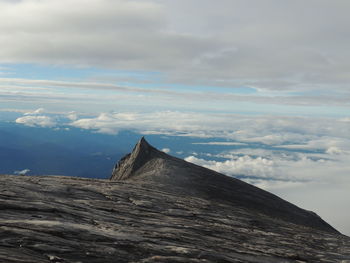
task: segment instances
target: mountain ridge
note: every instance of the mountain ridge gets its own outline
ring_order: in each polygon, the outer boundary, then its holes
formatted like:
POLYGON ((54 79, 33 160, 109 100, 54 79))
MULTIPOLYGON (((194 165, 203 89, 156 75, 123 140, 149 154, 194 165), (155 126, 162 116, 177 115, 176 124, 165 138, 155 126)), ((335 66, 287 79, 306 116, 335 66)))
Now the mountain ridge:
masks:
POLYGON ((215 199, 222 202, 228 202, 232 204, 250 208, 262 213, 298 224, 316 228, 321 230, 339 233, 339 232, 319 217, 316 213, 300 208, 289 202, 284 200, 277 196, 240 180, 185 161, 167 154, 157 149, 149 144, 143 136, 135 146, 132 152, 123 157, 117 164, 113 170, 110 180, 115 181, 131 181, 136 183, 151 184, 153 182, 162 183, 172 191, 179 194, 184 194, 197 195, 211 200, 215 199))

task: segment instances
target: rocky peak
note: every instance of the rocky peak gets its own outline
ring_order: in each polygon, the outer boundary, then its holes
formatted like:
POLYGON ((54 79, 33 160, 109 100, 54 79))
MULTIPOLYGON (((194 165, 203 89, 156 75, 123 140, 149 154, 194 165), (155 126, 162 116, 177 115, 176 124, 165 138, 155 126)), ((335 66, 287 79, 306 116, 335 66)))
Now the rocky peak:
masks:
POLYGON ((158 155, 163 154, 148 143, 143 136, 137 143, 134 148, 132 152, 123 157, 116 165, 113 170, 112 175, 110 179, 113 180, 124 180, 128 179, 134 175, 134 173, 152 158, 158 155))

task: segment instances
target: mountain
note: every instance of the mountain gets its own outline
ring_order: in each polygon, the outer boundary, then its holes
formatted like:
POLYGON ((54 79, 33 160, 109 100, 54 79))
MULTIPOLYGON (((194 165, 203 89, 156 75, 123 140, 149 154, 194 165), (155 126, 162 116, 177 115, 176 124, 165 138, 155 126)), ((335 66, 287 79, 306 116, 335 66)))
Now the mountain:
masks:
POLYGON ((110 180, 55 176, 20 176, 0 175, 0 262, 12 263, 17 262, 35 263, 50 262, 98 262, 102 263, 117 262, 276 262, 350 262, 350 238, 341 234, 315 214, 300 208, 272 194, 238 180, 192 164, 166 154, 149 145, 143 137, 137 144, 132 152, 120 160, 114 169, 110 180))
POLYGON ((111 181, 126 180, 152 187, 152 185, 161 186, 162 190, 169 190, 175 194, 182 195, 199 196, 206 199, 251 209, 255 211, 260 212, 275 218, 286 220, 292 223, 308 226, 313 228, 330 232, 338 232, 313 212, 304 210, 266 191, 260 189, 244 182, 182 160, 171 156, 154 148, 143 137, 137 144, 132 152, 119 161, 113 171, 111 181))

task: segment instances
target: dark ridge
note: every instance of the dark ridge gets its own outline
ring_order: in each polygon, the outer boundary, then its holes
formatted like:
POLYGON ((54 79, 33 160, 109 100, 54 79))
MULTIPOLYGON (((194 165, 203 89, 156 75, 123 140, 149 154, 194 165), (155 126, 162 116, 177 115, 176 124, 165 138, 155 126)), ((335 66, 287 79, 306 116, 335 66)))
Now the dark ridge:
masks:
POLYGON ((302 209, 282 199, 275 195, 242 181, 199 166, 174 157, 158 150, 152 146, 142 137, 136 145, 131 153, 122 158, 117 164, 114 169, 110 180, 115 181, 119 181, 123 180, 137 184, 146 185, 152 189, 159 189, 183 196, 187 195, 232 205, 232 210, 236 206, 254 211, 292 223, 301 225, 329 232, 340 233, 319 217, 316 213, 302 209))

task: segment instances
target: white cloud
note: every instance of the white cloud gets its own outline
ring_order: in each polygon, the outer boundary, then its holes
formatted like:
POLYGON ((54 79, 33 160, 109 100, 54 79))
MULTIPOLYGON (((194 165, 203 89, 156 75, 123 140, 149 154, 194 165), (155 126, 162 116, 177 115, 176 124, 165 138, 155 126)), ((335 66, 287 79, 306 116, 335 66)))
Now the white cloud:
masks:
POLYGON ((168 148, 164 148, 160 150, 164 152, 166 153, 170 153, 172 151, 168 148))
POLYGON ((25 170, 15 171, 14 170, 14 174, 21 175, 25 175, 29 173, 30 171, 30 169, 23 169, 25 170))
POLYGON ((275 166, 273 161, 262 157, 253 158, 249 156, 241 156, 234 159, 223 161, 222 162, 218 161, 213 161, 209 160, 209 161, 192 156, 188 156, 185 160, 196 164, 216 171, 224 174, 233 176, 236 175, 241 175, 263 177, 275 177, 275 166))
POLYGON ((350 147, 349 123, 330 118, 287 117, 283 116, 246 116, 231 114, 198 113, 190 112, 168 111, 161 111, 157 112, 146 112, 102 113, 95 117, 88 117, 75 120, 70 125, 85 129, 92 129, 101 132, 117 133, 121 129, 130 129, 137 130, 145 134, 172 134, 182 136, 192 136, 206 138, 220 137, 229 140, 234 140, 233 144, 242 143, 261 143, 283 148, 316 149, 322 149, 325 151, 331 147, 337 147, 344 150, 350 147))
POLYGON ((338 136, 331 137, 333 136, 320 136, 310 139, 303 144, 287 144, 276 146, 274 147, 279 148, 285 149, 304 150, 316 150, 323 151, 329 154, 338 154, 345 153, 349 151, 350 151, 350 142, 349 138, 345 138, 341 136, 337 137, 338 136))
MULTIPOLYGON (((203 101, 209 104, 213 104, 217 106, 217 101, 226 108, 239 110, 241 106, 232 105, 232 101, 248 103, 267 104, 278 105, 288 112, 288 105, 292 105, 300 107, 299 111, 305 113, 305 108, 311 110, 315 107, 322 105, 336 109, 339 107, 350 107, 350 95, 336 96, 331 95, 321 96, 318 94, 304 96, 273 94, 263 92, 251 94, 234 94, 228 89, 224 92, 217 92, 215 87, 208 91, 197 92, 192 90, 187 90, 172 88, 148 88, 138 87, 137 83, 132 86, 118 85, 112 83, 89 81, 74 81, 41 80, 31 79, 7 78, 0 78, 0 85, 1 89, 0 96, 10 96, 10 98, 17 96, 18 100, 25 98, 30 99, 37 97, 43 99, 55 99, 64 102, 68 100, 76 99, 78 104, 82 104, 84 100, 94 98, 95 102, 100 101, 101 106, 105 100, 114 98, 118 99, 120 93, 133 95, 137 94, 139 95, 152 97, 152 105, 166 100, 171 107, 185 106, 179 102, 179 98, 185 101, 191 101, 191 108, 203 108, 203 101), (70 91, 70 95, 63 92, 67 87, 70 91), (87 91, 95 93, 90 96, 87 91), (102 89, 106 94, 101 94, 102 89)), ((294 107, 293 112, 299 110, 294 107)), ((143 101, 142 105, 149 104, 143 101)), ((325 114, 330 114, 330 113, 324 110, 325 114)), ((319 116, 324 112, 318 112, 319 116)), ((320 111, 320 107, 316 110, 320 111)))
POLYGON ((19 124, 23 124, 29 126, 34 126, 49 127, 53 127, 57 125, 57 123, 52 117, 46 116, 26 116, 15 119, 17 120, 14 121, 19 124))
POLYGON ((73 112, 70 112, 66 115, 69 120, 74 121, 78 119, 78 114, 76 112, 72 111, 73 112))
POLYGON ((71 125, 77 127, 84 129, 87 129, 96 130, 99 132, 109 134, 115 134, 119 132, 120 127, 118 127, 118 118, 114 118, 114 116, 110 114, 106 113, 101 113, 98 117, 94 118, 86 118, 80 119, 73 121, 71 125))
POLYGON ((333 155, 335 155, 343 153, 343 149, 342 151, 339 147, 333 146, 329 147, 326 151, 326 153, 333 155))
POLYGON ((23 114, 27 112, 27 110, 20 109, 10 108, 0 108, 0 112, 10 112, 21 113, 23 114))
POLYGON ((71 123, 71 125, 79 128, 96 130, 99 132, 116 133, 121 129, 132 129, 141 131, 145 134, 152 134, 157 133, 162 134, 190 132, 194 132, 201 129, 202 120, 194 121, 193 116, 205 116, 201 114, 166 111, 161 112, 143 113, 102 113, 95 117, 79 119, 71 123))
MULTIPOLYGON (((294 152, 290 153, 286 152, 275 152, 272 150, 265 150, 266 154, 261 156, 249 155, 240 155, 238 149, 236 154, 233 150, 230 154, 225 153, 210 157, 216 157, 227 158, 223 161, 208 160, 198 158, 193 156, 188 156, 186 160, 219 172, 232 176, 242 175, 253 176, 264 179, 273 180, 302 181, 312 181, 332 184, 347 181, 347 177, 350 172, 348 164, 350 161, 350 154, 342 152, 334 156, 334 152, 321 154, 294 152), (333 177, 334 173, 337 176, 333 177)), ((249 152, 248 148, 245 152, 249 152)))
POLYGON ((350 117, 346 118, 343 118, 339 120, 345 122, 350 122, 350 117))
POLYGON ((220 40, 200 37, 167 31, 164 13, 164 6, 153 1, 103 0, 86 1, 82 0, 75 1, 71 9, 66 7, 72 4, 67 0, 57 2, 49 0, 44 2, 29 0, 25 0, 18 3, 4 2, 0 3, 1 16, 6 23, 1 23, 0 30, 3 33, 1 39, 4 44, 3 61, 13 62, 18 61, 55 63, 81 65, 97 65, 129 69, 155 68, 169 67, 172 61, 178 65, 195 56, 199 53, 217 47, 220 40), (26 49, 23 49, 20 43, 26 43, 26 49), (55 34, 54 40, 51 35, 55 34), (151 68, 147 64, 152 65, 151 68))
POLYGON ((237 142, 195 142, 197 143, 193 143, 191 144, 198 145, 211 145, 232 146, 239 146, 246 145, 248 144, 237 142))
POLYGON ((23 114, 25 115, 37 115, 41 114, 45 112, 45 109, 43 108, 39 108, 33 111, 30 111, 23 114))

